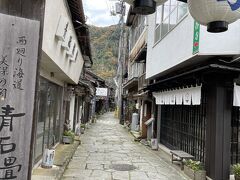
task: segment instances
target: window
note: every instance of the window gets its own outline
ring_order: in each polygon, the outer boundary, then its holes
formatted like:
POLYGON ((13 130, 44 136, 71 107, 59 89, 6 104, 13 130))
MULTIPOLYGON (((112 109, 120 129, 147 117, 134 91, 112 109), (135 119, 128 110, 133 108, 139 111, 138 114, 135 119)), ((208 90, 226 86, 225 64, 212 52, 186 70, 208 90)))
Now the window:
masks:
POLYGON ((205 151, 206 129, 206 112, 207 108, 206 103, 207 102, 206 97, 206 89, 203 89, 201 103, 202 104, 198 106, 174 105, 161 105, 161 114, 160 137, 160 143, 171 149, 175 149, 182 150, 194 156, 196 160, 201 161, 203 164, 205 161, 205 151))
POLYGON ((165 4, 157 7, 156 16, 155 36, 155 43, 161 39, 171 30, 178 24, 187 13, 188 12, 187 8, 187 4, 182 2, 178 2, 177 0, 168 0, 165 4))
POLYGON ((143 32, 147 23, 147 21, 146 16, 140 15, 136 17, 138 18, 134 21, 134 22, 130 30, 129 47, 129 51, 131 51, 134 46, 139 38, 143 32))
POLYGON ((50 148, 54 146, 57 142, 60 142, 60 126, 62 98, 63 88, 55 84, 54 84, 43 78, 40 78, 40 87, 38 103, 38 119, 36 136, 35 155, 35 162, 37 162, 41 157, 43 153, 44 148, 50 148))
POLYGON ((162 17, 162 6, 158 6, 156 12, 156 26, 160 25, 162 17))
POLYGON ((181 20, 185 15, 186 13, 187 15, 187 11, 188 11, 186 3, 180 2, 178 4, 178 20, 181 20))

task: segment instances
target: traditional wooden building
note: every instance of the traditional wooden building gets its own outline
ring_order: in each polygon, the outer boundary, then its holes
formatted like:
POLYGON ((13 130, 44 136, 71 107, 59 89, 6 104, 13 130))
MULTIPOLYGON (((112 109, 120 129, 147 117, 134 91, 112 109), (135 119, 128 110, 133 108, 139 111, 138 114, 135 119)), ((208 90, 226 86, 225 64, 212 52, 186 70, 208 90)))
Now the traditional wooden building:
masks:
POLYGON ((142 138, 147 138, 147 127, 145 122, 151 118, 152 100, 149 96, 146 88, 148 84, 148 80, 146 80, 146 67, 147 45, 147 16, 142 15, 138 15, 134 13, 132 7, 131 7, 128 13, 126 24, 129 28, 128 29, 128 58, 125 63, 126 69, 125 73, 125 77, 123 86, 124 90, 124 101, 123 106, 125 110, 123 111, 125 112, 124 117, 125 123, 131 123, 132 114, 137 112, 139 116, 137 117, 139 118, 136 130, 140 132, 142 138))
POLYGON ((192 155, 204 164, 207 172, 207 176, 213 179, 222 180, 229 179, 230 165, 240 162, 239 155, 239 104, 233 104, 236 100, 234 95, 237 91, 239 80, 239 53, 240 35, 238 31, 240 24, 238 21, 230 25, 227 32, 215 34, 207 32, 207 28, 198 24, 189 14, 187 4, 172 0, 168 0, 165 4, 157 7, 157 13, 148 16, 148 26, 146 76, 150 83, 147 89, 152 92, 156 102, 157 118, 157 136, 160 144, 170 149, 182 150, 192 155))
POLYGON ((39 66, 40 76, 39 74, 38 91, 38 95, 36 100, 37 104, 35 111, 36 113, 35 127, 36 126, 34 146, 34 164, 37 164, 41 159, 45 148, 50 149, 56 147, 62 140, 62 136, 64 129, 64 124, 68 123, 71 130, 75 130, 77 122, 79 122, 83 105, 86 100, 82 95, 82 87, 78 86, 81 74, 84 68, 90 67, 92 63, 91 58, 91 53, 88 26, 85 23, 85 19, 82 2, 81 0, 73 1, 62 1, 52 0, 45 2, 43 35, 42 52, 42 57, 39 66))

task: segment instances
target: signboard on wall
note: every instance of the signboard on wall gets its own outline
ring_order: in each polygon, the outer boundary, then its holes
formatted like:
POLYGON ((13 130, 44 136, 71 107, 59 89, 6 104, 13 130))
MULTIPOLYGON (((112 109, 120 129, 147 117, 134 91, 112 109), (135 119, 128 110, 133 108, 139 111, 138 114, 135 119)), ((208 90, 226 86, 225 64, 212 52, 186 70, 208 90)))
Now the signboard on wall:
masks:
POLYGON ((0 74, 0 179, 27 179, 28 173, 29 160, 31 137, 33 115, 37 63, 38 52, 39 32, 40 22, 1 14, 0 15, 0 74))
POLYGON ((199 52, 199 44, 200 30, 200 24, 198 22, 194 21, 194 28, 193 43, 193 52, 191 53, 195 54, 199 52))
POLYGON ((55 36, 58 40, 62 41, 62 46, 66 51, 66 52, 69 57, 70 62, 75 62, 78 56, 78 50, 76 42, 73 39, 73 33, 70 29, 70 25, 69 21, 66 17, 60 16, 59 22, 58 25, 55 36))
POLYGON ((100 96, 104 97, 108 96, 108 89, 106 88, 96 88, 96 96, 100 96))

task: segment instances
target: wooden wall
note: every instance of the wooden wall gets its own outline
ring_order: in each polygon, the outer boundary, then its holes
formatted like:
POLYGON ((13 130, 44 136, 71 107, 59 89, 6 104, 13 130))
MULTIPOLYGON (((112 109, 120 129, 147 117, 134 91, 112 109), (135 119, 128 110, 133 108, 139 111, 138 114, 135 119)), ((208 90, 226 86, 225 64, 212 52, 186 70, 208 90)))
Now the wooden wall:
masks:
POLYGON ((36 77, 35 82, 36 82, 34 90, 35 91, 34 104, 34 112, 32 115, 33 127, 32 125, 31 145, 29 155, 29 162, 28 167, 25 167, 24 171, 28 172, 28 178, 26 179, 31 179, 32 161, 34 151, 32 150, 34 149, 35 135, 37 120, 37 104, 36 100, 38 96, 39 76, 39 64, 41 59, 42 47, 43 24, 44 22, 45 2, 45 0, 1 0, 0 3, 0 13, 5 14, 11 15, 39 21, 40 23, 39 39, 38 47, 37 62, 36 77))

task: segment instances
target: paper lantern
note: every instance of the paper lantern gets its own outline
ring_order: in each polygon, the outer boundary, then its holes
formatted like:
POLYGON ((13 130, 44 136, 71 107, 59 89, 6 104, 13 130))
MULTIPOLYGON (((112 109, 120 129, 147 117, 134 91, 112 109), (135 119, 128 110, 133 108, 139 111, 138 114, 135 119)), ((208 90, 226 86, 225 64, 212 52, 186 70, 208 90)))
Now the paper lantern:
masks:
POLYGON ((227 30, 228 30, 228 24, 232 23, 239 19, 240 17, 240 4, 239 0, 188 0, 188 5, 190 14, 194 17, 193 18, 201 24, 207 26, 207 30, 210 32, 218 33, 219 32, 223 32, 227 30))
POLYGON ((137 14, 146 15, 154 13, 156 10, 156 6, 161 5, 168 0, 124 0, 124 1, 133 6, 133 12, 137 14))

